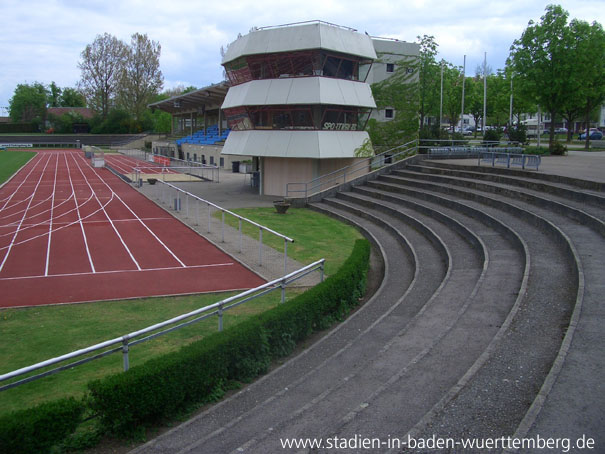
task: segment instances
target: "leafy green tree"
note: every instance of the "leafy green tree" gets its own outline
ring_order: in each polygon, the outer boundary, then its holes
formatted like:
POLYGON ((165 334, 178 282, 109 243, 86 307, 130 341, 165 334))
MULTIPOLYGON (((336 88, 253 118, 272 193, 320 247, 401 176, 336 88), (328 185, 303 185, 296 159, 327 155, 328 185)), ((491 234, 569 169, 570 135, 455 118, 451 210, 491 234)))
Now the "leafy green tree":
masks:
POLYGON ((522 85, 525 94, 548 112, 551 118, 551 123, 549 147, 552 151, 554 144, 554 130, 556 118, 563 110, 571 89, 569 74, 573 66, 577 64, 577 56, 572 51, 571 34, 567 24, 568 14, 560 5, 548 5, 540 23, 530 22, 520 38, 514 42, 511 48, 510 60, 512 68, 517 75, 525 81, 522 85))
POLYGON ((45 119, 47 104, 47 91, 45 86, 38 82, 31 84, 18 84, 12 97, 9 101, 9 115, 13 122, 35 122, 40 123, 45 119))
MULTIPOLYGON (((589 25, 586 21, 573 20, 570 25, 570 32, 573 37, 575 62, 571 75, 573 88, 577 94, 578 101, 575 105, 583 105, 586 127, 589 128, 591 111, 592 112, 605 101, 605 33, 601 24, 595 22, 589 25)), ((589 149, 589 138, 587 133, 585 148, 589 149)))
POLYGON ((456 124, 460 119, 462 95, 462 69, 449 63, 446 63, 443 68, 444 89, 443 92, 443 107, 444 115, 447 117, 453 132, 456 124))
POLYGON ((391 77, 372 85, 373 96, 379 109, 387 107, 394 109, 394 119, 382 123, 372 119, 368 123, 368 132, 374 146, 394 146, 408 142, 416 138, 418 131, 418 77, 417 73, 418 63, 411 60, 399 65, 391 77), (415 71, 409 72, 409 68, 413 68, 415 71))
POLYGON ((96 37, 92 44, 87 45, 81 55, 81 59, 78 65, 81 72, 81 77, 78 86, 87 98, 88 105, 98 112, 102 118, 106 119, 113 104, 121 80, 123 63, 126 53, 126 46, 120 39, 106 33, 96 37))
POLYGON ((435 59, 438 45, 433 36, 426 35, 416 37, 420 40, 420 47, 418 69, 418 73, 419 83, 418 87, 419 97, 419 103, 418 112, 421 126, 424 125, 426 116, 438 116, 440 85, 440 68, 435 59))
POLYGON ((125 49, 125 57, 121 71, 121 76, 118 88, 118 96, 120 105, 132 115, 137 120, 141 120, 143 115, 152 99, 161 89, 163 85, 163 77, 161 72, 159 59, 161 51, 160 43, 149 40, 146 34, 134 33, 131 38, 131 45, 125 49))
POLYGON ((47 92, 47 96, 48 100, 47 101, 48 107, 60 107, 60 100, 62 93, 62 89, 56 85, 57 84, 53 81, 48 88, 47 92))
POLYGON ((60 107, 86 107, 86 100, 83 94, 74 88, 67 87, 62 90, 60 101, 60 107))

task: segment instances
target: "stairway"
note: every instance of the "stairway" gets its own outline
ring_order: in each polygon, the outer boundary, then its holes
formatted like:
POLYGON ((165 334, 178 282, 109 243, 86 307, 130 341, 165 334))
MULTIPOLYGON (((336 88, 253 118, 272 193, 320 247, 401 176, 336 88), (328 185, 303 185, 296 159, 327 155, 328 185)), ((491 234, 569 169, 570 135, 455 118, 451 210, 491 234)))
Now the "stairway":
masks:
MULTIPOLYGON (((351 438, 357 436, 386 440, 396 437, 494 437, 511 436, 594 437, 598 447, 605 443, 602 433, 605 398, 600 371, 605 369, 604 339, 602 335, 605 256, 605 193, 599 185, 533 173, 423 161, 312 204, 312 208, 354 224, 368 236, 384 260, 384 281, 371 299, 343 323, 266 376, 162 436, 134 451, 147 453, 240 452, 260 453, 281 451, 280 438, 351 438)), ((373 452, 401 452, 383 447, 373 452)))

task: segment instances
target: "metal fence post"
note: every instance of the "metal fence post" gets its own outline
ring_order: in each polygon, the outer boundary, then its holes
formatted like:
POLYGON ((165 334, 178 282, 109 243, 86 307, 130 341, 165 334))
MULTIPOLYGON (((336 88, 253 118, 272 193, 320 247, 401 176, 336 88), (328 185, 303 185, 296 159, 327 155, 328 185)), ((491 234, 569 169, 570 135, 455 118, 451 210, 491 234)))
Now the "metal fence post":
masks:
POLYGON ((207 232, 210 233, 211 231, 211 208, 210 204, 207 204, 208 210, 208 227, 207 232))
POLYGON ((320 282, 323 282, 324 280, 324 263, 322 262, 320 266, 320 282))
POLYGON ((218 316, 219 322, 218 329, 219 331, 223 331, 223 307, 221 304, 218 309, 218 316))
POLYGON ((284 274, 287 274, 287 241, 284 237, 284 274))
POLYGON ((262 244, 263 246, 262 239, 262 227, 259 227, 259 266, 262 266, 262 244))
POLYGON ((222 214, 221 229, 221 242, 225 242, 224 236, 225 234, 225 212, 226 211, 222 210, 222 214))
POLYGON ((241 218, 237 218, 239 219, 239 252, 242 253, 242 239, 243 241, 242 234, 242 220, 241 218))
POLYGON ((281 284, 280 282, 281 292, 281 304, 285 303, 285 298, 286 284, 285 279, 282 279, 281 284))
POLYGON ((129 351, 128 336, 123 336, 122 341, 123 364, 123 368, 125 372, 129 370, 129 351))

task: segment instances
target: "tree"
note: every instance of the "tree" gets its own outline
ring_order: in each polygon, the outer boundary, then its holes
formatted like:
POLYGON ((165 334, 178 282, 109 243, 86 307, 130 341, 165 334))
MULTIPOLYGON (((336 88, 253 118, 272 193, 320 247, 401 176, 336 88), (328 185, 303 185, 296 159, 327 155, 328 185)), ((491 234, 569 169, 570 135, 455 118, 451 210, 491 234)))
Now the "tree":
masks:
POLYGON ((122 62, 126 53, 126 46, 122 41, 111 35, 106 33, 97 36, 92 44, 87 45, 81 55, 81 59, 78 66, 81 71, 81 78, 78 85, 81 90, 86 96, 89 106, 101 114, 103 119, 107 118, 122 75, 122 62))
POLYGON ((13 122, 41 122, 45 119, 47 103, 47 91, 45 86, 38 82, 31 84, 18 84, 12 97, 9 101, 9 114, 13 122))
POLYGON ((60 100, 62 93, 61 87, 60 89, 53 80, 50 85, 47 91, 47 95, 48 101, 47 100, 48 107, 60 107, 60 100))
POLYGON ((440 69, 435 60, 438 45, 433 36, 424 35, 423 37, 417 37, 420 41, 419 64, 418 70, 419 84, 418 88, 419 92, 419 104, 418 113, 420 117, 420 125, 423 126, 425 121, 425 117, 436 114, 435 109, 438 105, 440 85, 440 69))
POLYGON ((78 91, 74 88, 67 87, 62 90, 60 101, 60 107, 86 107, 86 100, 83 94, 78 91))
MULTIPOLYGON (((578 95, 578 103, 569 102, 584 107, 585 122, 587 130, 589 129, 591 112, 601 105, 605 99, 605 33, 600 23, 589 24, 585 21, 573 20, 570 25, 570 30, 574 45, 575 62, 571 75, 573 89, 578 95)), ((585 148, 589 149, 589 134, 587 134, 585 148)))
POLYGON ((554 131, 556 118, 563 110, 571 89, 569 75, 573 65, 577 64, 576 56, 572 51, 571 34, 567 25, 568 13, 557 5, 549 5, 539 24, 530 21, 520 39, 514 41, 511 47, 510 62, 515 73, 524 80, 523 87, 527 96, 531 98, 540 106, 550 113, 551 122, 549 148, 552 150, 554 146, 554 131))
POLYGON ((387 107, 394 109, 394 119, 384 122, 378 122, 373 119, 368 122, 368 132, 373 144, 377 146, 394 146, 408 142, 417 137, 418 129, 418 61, 408 60, 403 65, 401 60, 392 76, 382 81, 372 85, 373 96, 379 109, 387 107), (409 71, 410 67, 414 71, 409 71))
POLYGON ((444 114, 448 119, 453 132, 455 126, 460 119, 462 95, 462 68, 461 68, 448 63, 443 66, 444 89, 443 94, 443 106, 444 114))
POLYGON ((131 38, 131 45, 126 49, 124 63, 122 67, 118 92, 119 105, 133 115, 136 120, 141 120, 142 116, 151 100, 161 89, 163 85, 163 78, 160 68, 159 58, 161 51, 161 47, 159 43, 149 40, 146 34, 134 33, 131 38))

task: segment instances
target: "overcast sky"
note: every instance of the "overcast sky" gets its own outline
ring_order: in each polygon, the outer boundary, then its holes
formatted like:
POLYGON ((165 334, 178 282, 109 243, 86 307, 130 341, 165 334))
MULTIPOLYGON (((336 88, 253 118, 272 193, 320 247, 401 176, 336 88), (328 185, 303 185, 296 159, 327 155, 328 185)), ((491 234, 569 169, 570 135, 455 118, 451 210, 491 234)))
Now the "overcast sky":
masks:
MULTIPOLYGON (((128 43, 133 32, 144 33, 161 44, 161 68, 167 89, 179 85, 203 87, 222 80, 220 49, 237 38, 238 33, 246 34, 251 28, 317 19, 351 27, 374 36, 388 37, 414 42, 419 35, 433 35, 439 45, 439 57, 462 67, 463 55, 467 54, 466 75, 473 75, 487 53, 487 63, 494 71, 503 67, 513 40, 520 37, 529 20, 538 21, 549 3, 535 0, 466 0, 444 1, 422 0, 231 0, 227 1, 215 0, 0 0, 0 115, 8 115, 6 108, 17 84, 39 82, 47 85, 54 80, 59 87, 74 87, 81 74, 77 66, 82 50, 100 34, 107 32, 128 43)), ((605 23, 605 8, 602 0, 558 1, 572 18, 605 23)))

